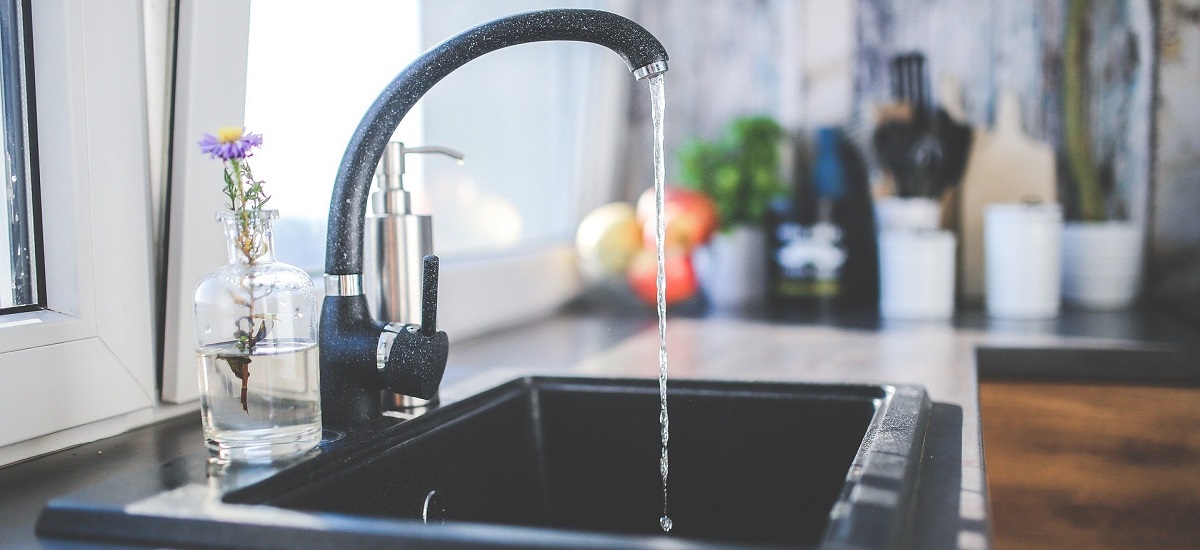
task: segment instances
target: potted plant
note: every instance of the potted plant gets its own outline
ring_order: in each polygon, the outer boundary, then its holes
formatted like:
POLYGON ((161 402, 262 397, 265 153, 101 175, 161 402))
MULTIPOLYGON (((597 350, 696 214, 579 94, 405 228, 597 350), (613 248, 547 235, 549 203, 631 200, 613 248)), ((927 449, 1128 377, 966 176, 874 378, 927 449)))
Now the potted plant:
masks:
POLYGON ((781 126, 770 117, 756 116, 736 120, 731 124, 725 137, 716 141, 692 140, 680 150, 681 178, 684 185, 708 195, 716 204, 719 222, 719 231, 712 241, 695 251, 696 270, 702 287, 713 306, 719 308, 740 307, 763 298, 766 281, 765 236, 763 230, 763 218, 771 202, 786 193, 786 184, 781 173, 781 146, 787 145, 787 135, 781 126))
POLYGON ((1064 191, 1064 200, 1075 200, 1065 208, 1069 219, 1064 225, 1062 236, 1062 290, 1064 302, 1088 309, 1123 309, 1135 301, 1140 282, 1142 237, 1141 225, 1127 219, 1123 200, 1113 192, 1114 182, 1111 159, 1105 163, 1109 168, 1100 170, 1092 152, 1092 141, 1089 129, 1086 81, 1087 53, 1084 29, 1088 6, 1088 0, 1070 0, 1065 39, 1063 91, 1063 114, 1067 176, 1071 183, 1064 191))

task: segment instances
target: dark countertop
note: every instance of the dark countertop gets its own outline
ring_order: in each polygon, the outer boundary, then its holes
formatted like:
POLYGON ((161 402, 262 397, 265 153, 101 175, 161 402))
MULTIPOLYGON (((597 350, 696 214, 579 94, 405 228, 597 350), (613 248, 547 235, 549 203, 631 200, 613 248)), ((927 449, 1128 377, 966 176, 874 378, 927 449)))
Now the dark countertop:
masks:
MULTIPOLYGON (((979 427, 977 370, 985 375, 1101 377, 1150 383, 1200 385, 1195 337, 1200 331, 1190 324, 1157 313, 1068 313, 1050 322, 994 322, 979 314, 962 314, 952 323, 890 323, 869 314, 809 315, 786 321, 769 320, 753 311, 699 315, 685 310, 668 324, 671 377, 798 381, 916 383, 926 387, 935 404, 926 461, 937 475, 923 476, 917 508, 921 526, 914 535, 920 547, 985 548, 988 544, 987 503, 979 427)), ((464 392, 522 374, 585 374, 651 377, 656 374, 657 335, 649 309, 596 310, 585 301, 552 318, 453 344, 444 387, 447 393, 464 392)), ((134 472, 176 457, 202 451, 200 424, 192 413, 181 417, 0 469, 0 548, 99 548, 107 546, 35 538, 32 527, 46 501, 116 474, 134 472)))

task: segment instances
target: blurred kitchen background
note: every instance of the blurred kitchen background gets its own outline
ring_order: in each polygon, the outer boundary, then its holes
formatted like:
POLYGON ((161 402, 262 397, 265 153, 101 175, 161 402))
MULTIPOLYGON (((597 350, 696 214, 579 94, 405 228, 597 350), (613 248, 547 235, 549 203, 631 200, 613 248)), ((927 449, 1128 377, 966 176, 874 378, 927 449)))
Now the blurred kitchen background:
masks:
MULTIPOLYGON (((914 51, 924 56, 926 102, 956 112, 972 129, 994 130, 1002 95, 1013 93, 1019 106, 1019 132, 1052 148, 1056 167, 1052 182, 1067 221, 1083 219, 1069 139, 1086 139, 1090 177, 1098 187, 1103 202, 1091 218, 1125 220, 1141 230, 1137 244, 1145 299, 1195 314, 1200 303, 1200 225, 1194 216, 1200 206, 1200 150, 1191 132, 1200 116, 1194 83, 1200 74, 1200 3, 1183 1, 1028 2, 939 0, 862 0, 855 2, 734 2, 670 0, 635 4, 632 16, 659 35, 673 57, 668 81, 667 137, 676 149, 691 137, 718 138, 733 119, 750 115, 770 115, 800 144, 811 143, 818 127, 839 126, 868 160, 872 190, 877 197, 887 193, 889 170, 873 139, 883 109, 897 100, 892 60, 914 51), (1079 66, 1071 91, 1068 40, 1073 16, 1079 40, 1075 55, 1079 66), (1073 116, 1086 131, 1085 135, 1068 136, 1073 116), (1082 99, 1079 109, 1070 110, 1069 92, 1082 99)), ((645 101, 631 102, 629 156, 649 148, 650 131, 645 101)), ((1020 166, 1012 166, 1009 174, 987 178, 990 185, 1011 185, 1014 189, 987 192, 992 200, 1017 200, 1030 186, 1020 166)), ((624 163, 627 199, 651 181, 648 163, 624 163)), ((965 285, 959 275, 959 301, 977 305, 982 293, 979 282, 965 285)), ((679 163, 668 167, 668 179, 679 181, 679 163)), ((962 216, 942 223, 961 231, 962 216)), ((793 178, 811 177, 811 170, 799 169, 793 178)), ((988 201, 958 206, 980 210, 988 201)), ((953 195, 959 180, 944 183, 953 195)), ((644 93, 636 87, 629 92, 636 98, 644 93)))

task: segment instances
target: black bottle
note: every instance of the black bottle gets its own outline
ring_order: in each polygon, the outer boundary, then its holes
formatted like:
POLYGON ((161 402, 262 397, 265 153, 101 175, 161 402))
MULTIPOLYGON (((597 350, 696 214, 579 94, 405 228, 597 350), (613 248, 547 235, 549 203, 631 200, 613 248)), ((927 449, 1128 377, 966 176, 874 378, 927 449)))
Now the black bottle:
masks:
POLYGON ((796 180, 791 199, 774 203, 766 216, 769 298, 769 311, 776 317, 838 309, 874 308, 878 301, 878 263, 874 221, 865 165, 854 146, 835 128, 822 128, 816 134, 809 176, 796 180))
POLYGON ((879 263, 877 233, 874 210, 867 167, 857 147, 845 135, 839 135, 837 148, 843 171, 844 196, 835 206, 834 217, 842 228, 847 257, 841 273, 841 292, 837 303, 844 308, 872 312, 877 312, 879 299, 879 263))

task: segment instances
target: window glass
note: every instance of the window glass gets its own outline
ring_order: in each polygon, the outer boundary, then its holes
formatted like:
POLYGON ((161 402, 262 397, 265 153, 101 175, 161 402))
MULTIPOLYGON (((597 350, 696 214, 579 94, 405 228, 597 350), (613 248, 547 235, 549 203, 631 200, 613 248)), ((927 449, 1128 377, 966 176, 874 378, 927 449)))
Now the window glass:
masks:
MULTIPOLYGON (((581 185, 579 157, 596 157, 596 145, 584 141, 599 134, 598 126, 581 124, 588 109, 598 108, 588 78, 602 74, 603 62, 621 66, 620 58, 595 45, 576 42, 553 41, 524 44, 491 52, 462 66, 436 85, 423 99, 426 138, 435 144, 453 147, 467 155, 462 166, 432 158, 426 161, 426 179, 412 182, 422 192, 417 200, 433 214, 435 249, 445 257, 494 254, 498 251, 569 241, 578 218, 577 194, 581 185)), ((520 12, 557 7, 599 7, 596 2, 553 0, 457 0, 453 2, 424 1, 422 15, 423 46, 429 47, 478 23, 520 12)), ((613 119, 620 120, 621 112, 614 112, 613 119)))
MULTIPOLYGON (((323 271, 326 226, 330 197, 339 162, 360 119, 380 91, 420 52, 418 0, 343 0, 332 10, 326 0, 254 0, 251 5, 245 117, 247 129, 264 135, 264 144, 255 154, 253 163, 256 176, 265 179, 272 196, 268 206, 282 211, 275 230, 278 258, 315 273, 323 271)), ((395 137, 412 145, 422 144, 420 113, 415 111, 405 118, 395 137)), ((420 160, 415 158, 408 166, 408 178, 420 178, 420 160)))
POLYGON ((5 193, 5 204, 0 210, 0 221, 3 225, 0 238, 0 286, 0 310, 26 309, 39 303, 42 299, 37 277, 38 265, 34 201, 35 189, 29 143, 29 129, 26 122, 31 116, 27 102, 26 76, 32 70, 26 65, 25 32, 27 7, 16 0, 0 0, 0 106, 0 129, 3 133, 5 193))
MULTIPOLYGON (((609 166, 580 165, 580 157, 600 159, 596 145, 585 142, 601 130, 596 124, 580 125, 587 118, 621 121, 621 105, 594 117, 600 103, 593 97, 604 68, 616 68, 622 86, 629 76, 618 57, 592 44, 544 42, 503 49, 466 64, 437 84, 404 119, 394 138, 409 146, 442 145, 464 152, 467 161, 461 165, 438 155, 409 155, 404 184, 412 192, 414 213, 433 215, 435 251, 445 260, 570 240, 579 217, 580 173, 604 172, 609 166)), ((264 147, 254 155, 255 174, 266 179, 275 194, 271 204, 282 211, 275 237, 280 258, 316 273, 322 270, 328 201, 341 156, 364 112, 388 83, 421 52, 461 30, 499 16, 547 7, 603 7, 594 0, 457 0, 453 2, 358 0, 339 2, 336 11, 319 1, 254 0, 251 8, 245 119, 248 128, 264 134, 264 147)))

